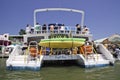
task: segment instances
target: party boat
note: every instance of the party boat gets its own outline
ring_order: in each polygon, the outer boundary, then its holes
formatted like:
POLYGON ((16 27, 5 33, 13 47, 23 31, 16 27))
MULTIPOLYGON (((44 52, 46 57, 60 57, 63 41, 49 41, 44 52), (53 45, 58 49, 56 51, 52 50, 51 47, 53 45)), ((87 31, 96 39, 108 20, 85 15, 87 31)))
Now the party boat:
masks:
POLYGON ((113 66, 114 62, 114 59, 110 52, 108 51, 106 47, 101 44, 97 44, 97 46, 92 40, 92 34, 89 33, 89 29, 84 29, 87 27, 84 27, 84 11, 80 10, 64 8, 47 8, 43 9, 35 9, 34 12, 34 27, 30 28, 31 27, 27 26, 26 35, 24 35, 24 46, 16 45, 12 46, 8 46, 8 48, 12 48, 11 54, 10 55, 6 62, 6 66, 8 70, 37 70, 37 71, 41 69, 43 63, 50 61, 54 62, 55 61, 63 61, 61 62, 69 61, 73 61, 77 62, 80 66, 87 68, 94 67, 100 67, 107 66, 112 64, 113 66), (55 24, 51 23, 47 25, 41 26, 36 25, 36 16, 38 12, 46 12, 53 11, 62 11, 69 12, 80 13, 82 17, 81 16, 81 20, 80 24, 81 30, 74 26, 69 26, 70 29, 66 28, 67 26, 60 24, 55 24), (64 26, 65 28, 63 28, 64 26))

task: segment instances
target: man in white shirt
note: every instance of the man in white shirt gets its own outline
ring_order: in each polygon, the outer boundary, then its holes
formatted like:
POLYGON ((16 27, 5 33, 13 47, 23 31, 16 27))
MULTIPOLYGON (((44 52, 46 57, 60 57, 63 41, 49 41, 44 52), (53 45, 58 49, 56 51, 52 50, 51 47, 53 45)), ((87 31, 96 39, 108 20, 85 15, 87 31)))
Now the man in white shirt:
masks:
POLYGON ((60 29, 60 30, 62 34, 65 30, 65 27, 63 23, 60 29))
POLYGON ((31 33, 31 27, 28 23, 26 27, 26 32, 27 34, 31 33))

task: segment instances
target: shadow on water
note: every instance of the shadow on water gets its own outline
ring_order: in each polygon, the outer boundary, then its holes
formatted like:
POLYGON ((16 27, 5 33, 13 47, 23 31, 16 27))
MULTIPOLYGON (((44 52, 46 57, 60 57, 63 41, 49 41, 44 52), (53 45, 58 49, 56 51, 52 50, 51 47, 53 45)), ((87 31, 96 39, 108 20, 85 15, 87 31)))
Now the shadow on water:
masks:
POLYGON ((74 66, 78 66, 76 60, 60 60, 54 61, 55 60, 51 61, 44 61, 42 65, 42 67, 67 67, 74 66))

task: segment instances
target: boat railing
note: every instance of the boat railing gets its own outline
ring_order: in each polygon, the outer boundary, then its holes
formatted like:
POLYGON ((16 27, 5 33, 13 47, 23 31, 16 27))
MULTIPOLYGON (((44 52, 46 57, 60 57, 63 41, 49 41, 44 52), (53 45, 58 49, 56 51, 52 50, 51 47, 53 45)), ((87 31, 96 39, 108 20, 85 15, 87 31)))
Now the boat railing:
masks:
MULTIPOLYGON (((56 28, 58 29, 54 29, 52 30, 48 27, 45 28, 47 29, 42 29, 42 26, 39 30, 35 30, 33 27, 32 30, 28 30, 30 31, 25 33, 28 34, 49 34, 53 33, 60 34, 89 34, 89 31, 84 32, 83 28, 81 31, 77 31, 77 28, 74 26, 69 26, 69 28, 66 29, 66 26, 64 30, 59 29, 59 27, 56 28)), ((68 26, 67 26, 67 27, 68 27, 68 26)))
MULTIPOLYGON (((78 27, 76 23, 76 26, 68 26, 65 24, 66 25, 59 23, 61 24, 57 23, 54 23, 46 25, 47 24, 43 24, 43 26, 40 25, 42 24, 37 23, 37 19, 36 16, 37 18, 37 13, 41 12, 56 11, 60 11, 73 12, 81 14, 81 19, 79 24, 78 22, 78 26, 80 23, 80 27, 83 28, 85 26, 84 23, 84 11, 80 10, 65 8, 46 8, 42 9, 35 9, 34 12, 34 16, 33 14, 34 20, 34 25, 33 29, 34 27, 33 32, 30 33, 36 34, 40 33, 38 34, 52 33, 50 32, 57 33, 62 33, 60 34, 64 33, 63 34, 69 33, 74 34, 82 34, 82 33, 86 34, 89 32, 84 33, 83 30, 83 29, 79 32, 77 31, 77 27, 78 27)), ((25 27, 29 29, 29 26, 25 27)), ((30 30, 25 30, 28 31, 30 30)))

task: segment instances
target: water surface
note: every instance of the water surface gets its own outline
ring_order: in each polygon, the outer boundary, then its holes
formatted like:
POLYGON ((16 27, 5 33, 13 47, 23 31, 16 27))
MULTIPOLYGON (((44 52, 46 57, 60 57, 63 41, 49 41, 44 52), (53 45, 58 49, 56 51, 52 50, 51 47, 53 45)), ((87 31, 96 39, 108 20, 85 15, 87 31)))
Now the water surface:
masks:
POLYGON ((5 65, 6 65, 5 63, 6 59, 4 59, 0 58, 0 80, 120 80, 120 62, 116 62, 114 66, 110 66, 98 68, 85 69, 75 65, 65 66, 61 65, 63 66, 46 66, 42 67, 40 71, 10 71, 6 70, 5 65))

